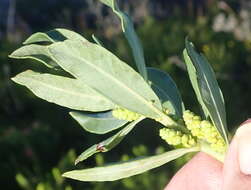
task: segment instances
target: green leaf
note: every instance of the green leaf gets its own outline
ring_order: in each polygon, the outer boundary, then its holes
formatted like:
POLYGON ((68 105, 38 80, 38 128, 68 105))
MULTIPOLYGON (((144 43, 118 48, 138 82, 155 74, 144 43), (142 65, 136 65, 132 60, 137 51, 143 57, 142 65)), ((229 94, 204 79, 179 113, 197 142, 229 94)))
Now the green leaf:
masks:
POLYGON ((113 117, 112 112, 113 111, 108 111, 110 112, 95 113, 90 114, 79 112, 70 112, 70 114, 86 131, 97 134, 103 134, 107 133, 111 131, 119 128, 126 124, 129 121, 122 120, 118 120, 118 119, 113 117))
POLYGON ((124 138, 135 126, 138 123, 144 119, 144 117, 142 117, 130 123, 125 127, 113 136, 99 143, 92 146, 85 151, 76 159, 75 164, 76 164, 86 159, 94 154, 98 152, 106 152, 110 150, 119 144, 124 138))
POLYGON ((47 46, 44 46, 35 44, 31 44, 31 45, 24 46, 16 50, 10 55, 9 56, 10 58, 21 59, 32 59, 38 61, 42 63, 48 67, 51 68, 55 68, 59 66, 51 59, 48 51, 47 46))
POLYGON ((93 34, 92 33, 92 37, 95 43, 103 47, 104 47, 103 43, 93 34))
POLYGON ((145 64, 144 54, 143 49, 141 45, 140 41, 134 29, 133 23, 129 16, 125 13, 120 10, 119 8, 116 0, 100 0, 102 3, 110 7, 116 15, 120 18, 121 22, 122 30, 132 50, 133 56, 137 67, 140 73, 147 82, 147 72, 145 64))
POLYGON ((196 70, 190 58, 187 53, 187 51, 188 50, 184 49, 183 54, 186 65, 187 70, 189 77, 190 80, 195 93, 198 101, 200 105, 204 115, 204 119, 208 118, 210 114, 209 113, 206 106, 205 105, 203 101, 203 99, 201 93, 199 89, 199 84, 197 76, 196 70))
POLYGON ((114 3, 114 1, 112 0, 100 0, 102 3, 112 8, 114 3))
POLYGON ((27 46, 24 46, 20 48, 15 51, 10 55, 9 56, 10 58, 21 59, 32 59, 40 62, 50 68, 58 68, 58 66, 50 57, 50 56, 48 52, 47 45, 31 44, 34 43, 42 43, 40 42, 47 43, 52 43, 67 40, 65 39, 79 40, 83 42, 87 41, 87 40, 77 33, 74 32, 69 30, 65 29, 58 28, 45 33, 38 32, 30 36, 23 44, 27 46))
POLYGON ((182 117, 182 101, 181 96, 175 83, 170 76, 166 73, 158 69, 152 68, 147 68, 148 73, 148 77, 152 88, 158 96, 162 103, 163 108, 167 108, 171 113, 180 116, 178 117, 182 117))
POLYGON ((43 99, 56 104, 73 109, 87 111, 103 111, 112 109, 116 106, 97 92, 80 81, 79 80, 65 77, 48 74, 42 74, 29 70, 19 74, 15 77, 11 79, 19 84, 23 85, 30 89, 35 95, 43 99))
POLYGON ((88 42, 84 42, 67 40, 65 41, 52 44, 49 48, 49 51, 53 58, 63 69, 71 74, 76 78, 84 82, 84 83, 98 91, 117 105, 151 118, 159 118, 162 113, 160 101, 150 87, 139 74, 125 63, 118 59, 117 57, 107 50, 99 45, 88 42))
POLYGON ((190 43, 187 39, 186 41, 186 48, 188 55, 190 58, 196 70, 196 72, 198 80, 198 85, 201 95, 203 101, 209 113, 211 119, 214 124, 223 138, 224 138, 225 142, 228 143, 227 131, 226 118, 225 107, 222 94, 217 82, 215 75, 210 65, 204 56, 197 53, 194 49, 192 43, 190 43))
POLYGON ((198 151, 198 148, 194 147, 196 148, 178 149, 174 150, 158 155, 148 157, 139 159, 131 160, 114 164, 110 164, 106 166, 80 170, 75 170, 64 173, 63 176, 69 178, 82 181, 112 181, 120 179, 125 178, 142 173, 147 171, 165 164, 182 156, 186 154, 187 153, 194 152, 198 151))
POLYGON ((79 34, 70 30, 61 28, 57 28, 57 29, 52 30, 45 33, 39 32, 32 35, 22 44, 24 44, 41 43, 41 42, 46 43, 52 43, 60 41, 63 41, 67 39, 84 41, 88 41, 86 39, 79 34))

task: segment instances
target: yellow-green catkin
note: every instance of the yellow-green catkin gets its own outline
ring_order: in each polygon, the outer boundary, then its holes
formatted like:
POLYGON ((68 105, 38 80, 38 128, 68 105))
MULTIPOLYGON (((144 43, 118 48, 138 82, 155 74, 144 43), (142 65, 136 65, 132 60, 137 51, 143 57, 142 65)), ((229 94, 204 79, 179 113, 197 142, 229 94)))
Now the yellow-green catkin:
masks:
MULTIPOLYGON (((164 114, 169 115, 170 113, 169 109, 165 108, 162 110, 164 114)), ((162 123, 163 119, 164 118, 159 117, 161 118, 155 118, 155 121, 160 122, 158 123, 162 123)))
POLYGON ((198 116, 197 116, 192 112, 188 110, 186 110, 183 115, 183 118, 187 128, 191 131, 191 134, 199 139, 204 140, 209 143, 212 149, 217 152, 222 153, 226 150, 226 145, 223 139, 219 133, 216 128, 213 124, 206 120, 200 120, 202 119, 198 116))
POLYGON ((187 134, 183 134, 179 131, 174 129, 164 128, 163 128, 159 130, 159 134, 162 139, 166 141, 169 145, 175 145, 173 146, 180 145, 181 145, 185 147, 191 147, 197 144, 196 143, 195 139, 192 136, 187 134))
POLYGON ((131 111, 124 108, 117 108, 112 111, 112 115, 116 118, 120 119, 121 120, 133 121, 138 119, 141 115, 137 113, 131 111))

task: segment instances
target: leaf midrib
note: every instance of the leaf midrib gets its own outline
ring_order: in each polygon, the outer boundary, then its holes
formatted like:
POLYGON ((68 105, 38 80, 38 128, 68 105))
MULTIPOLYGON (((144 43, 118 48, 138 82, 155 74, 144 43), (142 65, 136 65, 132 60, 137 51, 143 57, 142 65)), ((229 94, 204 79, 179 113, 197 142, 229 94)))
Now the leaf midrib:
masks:
MULTIPOLYGON (((75 91, 76 92, 72 91, 68 91, 61 88, 56 87, 51 85, 48 85, 47 83, 39 81, 38 79, 35 79, 31 77, 31 78, 23 76, 19 76, 19 78, 21 78, 35 81, 36 82, 42 84, 47 87, 51 89, 54 89, 56 91, 58 90, 59 92, 63 92, 74 95, 81 97, 88 97, 92 99, 101 98, 99 99, 104 99, 105 102, 105 99, 100 96, 98 96, 94 94, 92 96, 90 95, 85 94, 81 93, 78 93, 75 91)), ((16 80, 16 78, 13 79, 16 80)))
POLYGON ((211 90, 212 89, 208 87, 210 86, 206 76, 205 75, 204 73, 203 76, 203 77, 205 81, 210 92, 209 94, 210 94, 212 100, 215 107, 217 107, 216 111, 217 113, 218 120, 219 120, 221 125, 222 131, 224 135, 225 140, 227 141, 227 136, 225 132, 225 127, 222 120, 220 116, 219 109, 219 108, 216 102, 215 103, 215 99, 211 90))
MULTIPOLYGON (((91 63, 87 60, 82 58, 83 57, 77 57, 71 54, 72 57, 74 57, 79 60, 84 62, 89 65, 89 66, 93 68, 98 72, 106 76, 112 81, 113 81, 123 88, 127 90, 128 90, 128 92, 135 96, 137 99, 145 104, 152 110, 159 115, 161 115, 159 110, 154 106, 146 100, 143 97, 136 93, 128 87, 122 82, 118 80, 114 77, 110 77, 113 76, 113 75, 106 72, 100 68, 99 67, 95 67, 95 65, 91 63)), ((57 59, 55 58, 51 52, 51 50, 49 47, 49 51, 51 55, 56 61, 57 63, 63 67, 65 67, 58 63, 57 59)), ((68 49, 67 46, 66 49, 68 49)), ((73 73, 72 73, 73 75, 75 74, 73 73)), ((81 78, 80 79, 81 81, 81 78)))

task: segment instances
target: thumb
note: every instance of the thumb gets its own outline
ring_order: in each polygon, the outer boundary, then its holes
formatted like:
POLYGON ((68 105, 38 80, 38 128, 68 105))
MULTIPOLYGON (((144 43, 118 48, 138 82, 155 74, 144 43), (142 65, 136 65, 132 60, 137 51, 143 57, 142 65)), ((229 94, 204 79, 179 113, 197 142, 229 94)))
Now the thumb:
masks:
POLYGON ((194 156, 192 160, 191 160, 181 168, 171 180, 170 183, 166 186, 165 190, 218 190, 222 189, 220 188, 222 184, 222 165, 221 163, 210 156, 206 154, 201 152, 194 156))
POLYGON ((240 126, 235 135, 231 143, 227 154, 225 160, 223 170, 223 190, 251 190, 251 119, 245 122, 240 126))

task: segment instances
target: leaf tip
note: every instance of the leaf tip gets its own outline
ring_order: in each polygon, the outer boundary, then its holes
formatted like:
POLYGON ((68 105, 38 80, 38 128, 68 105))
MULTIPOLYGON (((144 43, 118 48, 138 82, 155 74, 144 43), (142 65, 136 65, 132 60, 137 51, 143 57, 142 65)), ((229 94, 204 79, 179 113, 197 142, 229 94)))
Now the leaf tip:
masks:
POLYGON ((28 45, 29 44, 29 40, 31 38, 26 39, 22 44, 24 45, 28 45))
POLYGON ((74 163, 75 167, 80 161, 79 158, 78 160, 77 158, 74 163))
POLYGON ((17 58, 16 53, 16 51, 13 52, 9 55, 7 56, 10 58, 17 58))
POLYGON ((35 33, 26 39, 22 44, 25 45, 33 44, 39 41, 34 40, 36 36, 44 35, 44 33, 40 32, 36 32, 38 33, 35 33))
POLYGON ((32 37, 38 33, 36 33, 34 34, 29 37, 21 44, 26 45, 32 44, 32 40, 30 39, 34 38, 32 37))
POLYGON ((17 78, 16 80, 16 77, 17 76, 13 77, 10 79, 14 82, 16 82, 17 78))
POLYGON ((72 111, 68 113, 70 114, 69 115, 73 118, 75 119, 76 117, 76 112, 72 111))
POLYGON ((70 171, 63 173, 62 176, 63 177, 67 178, 76 179, 76 177, 74 177, 74 172, 73 171, 70 171))
POLYGON ((67 179, 68 175, 68 172, 66 172, 62 174, 62 177, 66 177, 67 179))

